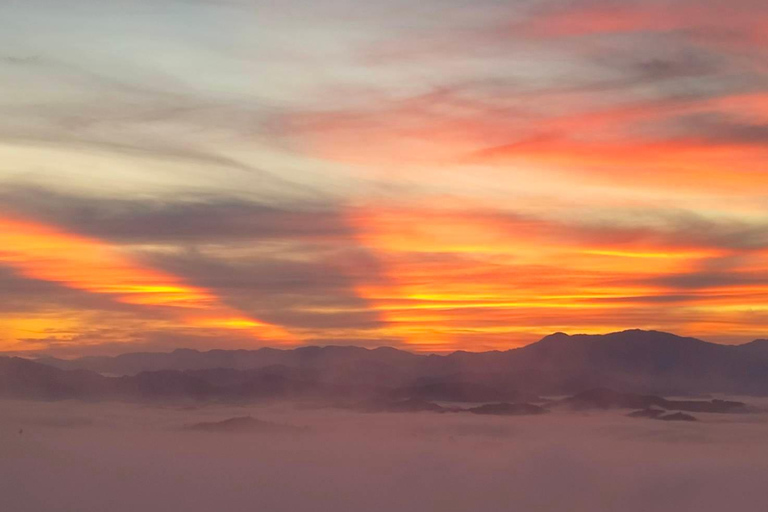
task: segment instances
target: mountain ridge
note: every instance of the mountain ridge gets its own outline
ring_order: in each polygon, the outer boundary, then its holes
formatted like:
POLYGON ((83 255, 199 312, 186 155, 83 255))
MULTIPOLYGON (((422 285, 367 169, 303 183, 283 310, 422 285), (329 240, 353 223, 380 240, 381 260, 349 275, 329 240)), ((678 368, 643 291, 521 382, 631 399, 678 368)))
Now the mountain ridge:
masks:
MULTIPOLYGON (((447 358, 467 356, 484 356, 494 354, 507 354, 557 342, 581 341, 586 339, 590 341, 611 340, 619 336, 636 335, 649 335, 719 347, 768 350, 768 339, 759 338, 739 345, 727 345, 710 342, 692 337, 680 336, 669 332, 654 330, 629 329, 603 334, 568 334, 564 332, 554 332, 530 344, 505 350, 474 351, 458 350, 444 354, 425 354, 414 352, 391 346, 380 346, 372 348, 349 345, 309 345, 289 348, 263 347, 252 349, 216 349, 202 350, 187 348, 177 348, 169 352, 151 352, 147 351, 129 352, 113 356, 86 356, 69 359, 46 356, 34 358, 24 358, 64 369, 86 368, 86 365, 97 364, 101 362, 144 358, 165 358, 182 355, 195 357, 216 356, 252 355, 269 353, 274 355, 294 352, 310 354, 327 353, 331 351, 366 353, 384 353, 403 355, 416 358, 447 358)), ((0 358, 5 355, 0 351, 0 358)))
MULTIPOLYGON (((67 376, 78 381, 97 381, 96 377, 115 376, 125 379, 118 385, 113 381, 102 383, 130 394, 188 394, 199 398, 229 395, 245 398, 297 395, 355 396, 371 395, 414 399, 480 402, 525 399, 537 396, 566 394, 601 387, 642 394, 691 395, 714 393, 756 395, 768 395, 768 343, 760 340, 742 345, 721 345, 664 332, 634 329, 601 335, 554 333, 533 344, 505 351, 474 352, 458 351, 444 355, 416 354, 390 347, 373 349, 351 346, 311 346, 292 349, 210 350, 177 349, 172 352, 139 352, 110 357, 88 357, 72 360, 51 358, 39 359, 34 363, 64 371, 92 372, 67 376)), ((63 379, 63 375, 34 369, 51 382, 63 379)), ((82 384, 67 383, 66 389, 78 389, 82 384)))

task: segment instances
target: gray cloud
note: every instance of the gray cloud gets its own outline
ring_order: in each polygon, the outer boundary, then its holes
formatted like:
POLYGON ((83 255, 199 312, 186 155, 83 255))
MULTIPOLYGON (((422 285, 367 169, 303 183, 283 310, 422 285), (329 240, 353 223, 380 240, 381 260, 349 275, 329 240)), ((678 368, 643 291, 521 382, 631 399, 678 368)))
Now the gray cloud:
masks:
POLYGON ((768 284, 768 278, 763 274, 740 272, 700 272, 686 273, 660 277, 652 281, 663 286, 667 286, 679 289, 703 289, 746 286, 756 286, 768 284))
POLYGON ((220 243, 228 241, 259 241, 279 239, 322 240, 351 240, 352 233, 339 209, 331 205, 304 203, 300 206, 281 206, 228 196, 212 195, 178 196, 172 199, 164 198, 119 199, 71 194, 47 188, 7 184, 0 187, 0 210, 15 212, 46 222, 54 223, 82 234, 124 243, 220 243))
MULTIPOLYGON (((381 274, 376 258, 358 242, 341 209, 330 205, 277 206, 241 199, 214 195, 186 198, 111 199, 73 195, 37 187, 9 186, 0 191, 2 211, 62 227, 68 231, 113 242, 126 248, 147 265, 180 276, 191 284, 212 290, 227 304, 254 317, 279 325, 308 329, 337 328, 369 329, 382 325, 378 315, 356 291, 356 284, 376 282, 381 274)), ((0 294, 9 300, 14 291, 6 287, 0 294)), ((32 285, 22 281, 18 287, 45 287, 35 281, 32 285)), ((103 307, 108 298, 97 297, 91 300, 103 307)))
POLYGON ((367 301, 355 292, 355 283, 375 281, 378 277, 376 273, 365 275, 366 269, 375 273, 375 262, 370 255, 359 249, 337 249, 326 255, 309 252, 312 248, 299 249, 306 252, 302 260, 296 261, 294 252, 275 256, 215 257, 191 251, 172 255, 158 254, 149 256, 147 260, 155 266, 184 277, 195 284, 215 291, 229 305, 268 322, 289 327, 308 329, 346 328, 350 329, 369 329, 381 326, 382 321, 367 301))
POLYGON ((671 127, 679 132, 679 136, 693 138, 713 144, 726 145, 730 144, 763 147, 768 147, 768 123, 758 123, 731 115, 711 111, 702 113, 678 117, 670 120, 671 127))

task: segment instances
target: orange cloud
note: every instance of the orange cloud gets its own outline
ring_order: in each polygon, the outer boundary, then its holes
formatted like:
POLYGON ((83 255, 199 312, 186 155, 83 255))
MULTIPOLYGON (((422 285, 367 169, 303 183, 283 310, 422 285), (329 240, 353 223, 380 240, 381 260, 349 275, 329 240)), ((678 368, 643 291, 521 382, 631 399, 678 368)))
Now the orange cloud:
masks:
POLYGON ((493 108, 446 93, 420 96, 367 111, 318 113, 294 119, 295 135, 302 139, 308 151, 318 157, 354 164, 354 172, 369 171, 387 181, 423 179, 427 186, 436 175, 447 182, 446 173, 469 173, 465 165, 473 165, 471 172, 478 182, 491 179, 510 185, 516 179, 497 174, 499 169, 524 169, 534 182, 572 183, 574 188, 584 188, 586 184, 620 186, 627 190, 674 190, 696 194, 749 194, 768 185, 768 150, 760 136, 768 120, 768 95, 764 93, 728 93, 712 98, 674 98, 643 100, 631 99, 606 106, 590 93, 543 92, 540 96, 520 97, 516 108, 493 108), (723 125, 700 126, 697 116, 723 125), (545 106, 550 103, 558 106, 556 111, 545 106))
POLYGON ((675 186, 691 189, 737 193, 768 187, 768 175, 765 163, 768 159, 768 148, 690 140, 655 142, 629 141, 602 142, 561 139, 538 139, 482 151, 474 155, 472 160, 496 165, 515 162, 542 165, 552 169, 589 175, 602 181, 618 183, 632 182, 637 185, 668 187, 675 186))
MULTIPOLYGON (((384 334, 400 337, 417 349, 446 350, 465 348, 500 348, 557 330, 576 332, 602 332, 630 327, 665 328, 700 335, 740 335, 750 325, 753 333, 762 328, 763 317, 744 320, 745 313, 765 299, 766 286, 745 279, 734 284, 711 282, 700 287, 682 290, 675 287, 676 276, 694 275, 703 265, 729 254, 730 250, 650 237, 619 242, 604 234, 600 235, 550 221, 521 219, 426 207, 397 209, 373 207, 350 213, 351 222, 359 229, 360 241, 377 254, 384 268, 383 280, 361 284, 357 291, 368 299, 388 324, 384 334), (717 321, 726 326, 740 324, 739 331, 700 329, 717 321)), ((766 256, 757 250, 751 262, 743 261, 744 269, 766 268, 766 256)))
POLYGON ((142 265, 128 254, 103 242, 66 232, 54 227, 31 221, 6 216, 0 218, 0 264, 9 266, 25 277, 58 283, 67 287, 106 296, 123 303, 159 308, 188 325, 196 327, 247 330, 260 337, 278 341, 290 341, 294 337, 282 328, 247 317, 223 304, 219 297, 207 290, 190 285, 177 277, 142 265))
POLYGON ((529 37, 544 37, 548 38, 637 33, 642 32, 656 33, 678 31, 698 40, 715 44, 734 43, 757 45, 766 40, 765 28, 768 24, 768 12, 756 6, 739 5, 724 1, 696 2, 679 1, 673 2, 662 2, 651 0, 632 2, 608 2, 594 1, 567 4, 559 9, 543 10, 522 25, 513 27, 515 35, 529 37))

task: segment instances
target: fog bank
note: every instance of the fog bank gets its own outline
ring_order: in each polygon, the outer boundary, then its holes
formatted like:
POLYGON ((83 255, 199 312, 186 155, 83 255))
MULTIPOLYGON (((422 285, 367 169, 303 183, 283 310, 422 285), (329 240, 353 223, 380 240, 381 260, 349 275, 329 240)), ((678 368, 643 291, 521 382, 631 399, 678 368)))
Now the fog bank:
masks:
POLYGON ((589 414, 561 413, 527 417, 494 417, 454 414, 369 414, 346 411, 304 408, 289 404, 262 406, 150 407, 124 404, 52 403, 0 401, 0 494, 7 512, 65 511, 69 512, 240 511, 468 511, 472 510, 583 511, 764 510, 768 507, 765 482, 768 477, 768 417, 765 413, 746 415, 699 415, 702 422, 677 424, 627 417, 619 411, 589 414), (188 430, 192 424, 245 416, 293 428, 248 432, 216 432, 188 430))

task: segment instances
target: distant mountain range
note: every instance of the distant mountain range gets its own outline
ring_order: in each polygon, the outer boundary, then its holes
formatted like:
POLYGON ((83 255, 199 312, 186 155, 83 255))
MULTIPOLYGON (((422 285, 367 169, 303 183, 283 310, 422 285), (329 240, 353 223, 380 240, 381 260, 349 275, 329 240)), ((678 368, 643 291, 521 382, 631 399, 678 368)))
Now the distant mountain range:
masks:
MULTIPOLYGON (((213 350, 205 352, 183 349, 168 353, 134 353, 111 357, 88 357, 72 360, 45 358, 34 360, 0 357, 0 397, 49 399, 212 400, 245 401, 279 398, 317 398, 327 400, 392 400, 519 403, 536 401, 539 396, 570 395, 594 388, 609 388, 626 393, 664 395, 698 395, 710 393, 768 395, 768 339, 737 346, 720 345, 657 331, 631 330, 603 335, 567 335, 559 332, 520 349, 477 353, 457 352, 447 355, 421 355, 390 348, 369 349, 343 346, 305 347, 289 350, 213 350)), ((631 407, 654 405, 640 403, 631 407)))

